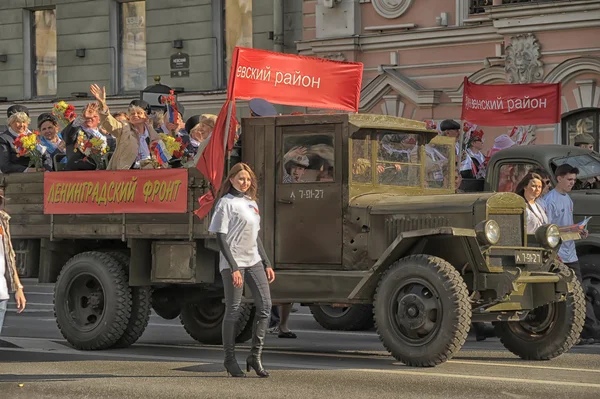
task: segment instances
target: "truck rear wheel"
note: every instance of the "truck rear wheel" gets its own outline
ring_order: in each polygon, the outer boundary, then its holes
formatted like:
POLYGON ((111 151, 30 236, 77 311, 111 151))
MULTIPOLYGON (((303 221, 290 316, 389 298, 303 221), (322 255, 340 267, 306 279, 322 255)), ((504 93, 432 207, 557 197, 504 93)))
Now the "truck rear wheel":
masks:
MULTIPOLYGON (((585 301, 581 285, 578 280, 574 279, 567 297, 566 301, 553 303, 536 308, 529 313, 525 320, 513 322, 497 322, 495 326, 497 335, 506 349, 525 360, 548 360, 556 357, 569 350, 579 339, 585 320, 585 301)), ((563 272, 567 272, 567 266, 560 264, 559 269, 563 272)))
POLYGON ((76 348, 82 350, 97 350, 110 348, 119 340, 125 331, 131 315, 131 296, 126 275, 120 263, 107 254, 98 252, 84 252, 73 257, 65 265, 58 276, 54 292, 54 311, 58 327, 65 339, 76 348))
MULTIPOLYGON (((222 324, 225 312, 225 305, 220 298, 217 298, 200 303, 190 304, 184 305, 181 311, 180 319, 187 333, 194 339, 202 344, 217 345, 222 344, 222 324)), ((236 330, 237 332, 236 337, 243 333, 250 319, 252 311, 252 305, 241 304, 241 311, 236 330)))
POLYGON ((327 305, 311 305, 310 310, 315 320, 324 328, 330 330, 342 330, 351 331, 368 330, 374 326, 373 313, 373 305, 354 305, 346 307, 335 307, 327 305))
POLYGON ((587 306, 592 309, 587 313, 586 321, 582 335, 587 338, 591 338, 600 339, 600 254, 588 254, 580 257, 579 264, 580 262, 583 284, 583 289, 586 296, 587 306))
MULTIPOLYGON (((127 326, 122 336, 113 346, 113 348, 125 348, 130 346, 136 342, 143 334, 148 324, 151 310, 151 303, 152 289, 148 286, 140 286, 138 287, 130 287, 132 299, 131 315, 127 326)), ((129 275, 129 256, 121 252, 109 252, 108 254, 120 263, 127 276, 129 275)))
POLYGON ((181 311, 181 307, 177 300, 178 299, 171 295, 165 295, 159 291, 154 291, 152 298, 152 308, 157 315, 167 320, 171 320, 176 318, 180 315, 181 311))
POLYGON ((384 346, 396 359, 410 366, 429 367, 445 362, 458 352, 466 340, 471 325, 471 308, 468 298, 468 290, 458 271, 449 263, 440 258, 427 255, 414 255, 402 259, 394 263, 382 277, 376 291, 374 307, 375 322, 377 331, 384 346))

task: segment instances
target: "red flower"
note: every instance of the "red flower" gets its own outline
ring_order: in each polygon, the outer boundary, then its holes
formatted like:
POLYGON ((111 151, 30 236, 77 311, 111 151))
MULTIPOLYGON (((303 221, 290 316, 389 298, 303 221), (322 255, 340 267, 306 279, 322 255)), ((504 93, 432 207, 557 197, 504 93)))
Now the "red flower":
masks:
POLYGON ((176 142, 181 143, 182 143, 182 139, 179 135, 175 140, 176 142))
POLYGON ((181 158, 183 156, 183 152, 181 151, 174 151, 173 154, 174 157, 177 158, 181 158))

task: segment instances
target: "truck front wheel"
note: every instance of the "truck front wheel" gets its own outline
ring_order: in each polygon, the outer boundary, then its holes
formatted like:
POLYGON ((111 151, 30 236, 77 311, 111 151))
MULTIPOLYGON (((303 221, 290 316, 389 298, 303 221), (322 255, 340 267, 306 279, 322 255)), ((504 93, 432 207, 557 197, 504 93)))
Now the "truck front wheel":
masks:
POLYGON ((586 296, 587 306, 587 313, 586 321, 582 335, 587 338, 591 338, 600 339, 600 254, 590 254, 581 256, 579 261, 581 268, 583 283, 583 289, 586 296))
MULTIPOLYGON (((188 304, 183 306, 181 312, 180 319, 187 333, 194 339, 202 344, 217 345, 222 344, 222 324, 225 312, 225 305, 220 298, 217 298, 200 303, 188 304)), ((252 314, 252 306, 247 304, 242 304, 240 317, 236 327, 237 337, 243 334, 252 314)))
POLYGON ((54 311, 58 327, 65 339, 76 348, 82 350, 97 350, 110 348, 123 336, 131 316, 131 306, 132 300, 126 274, 119 262, 107 254, 99 252, 84 252, 73 257, 65 265, 58 276, 54 292, 54 311))
POLYGON ((311 305, 310 310, 315 320, 324 328, 330 330, 341 330, 352 331, 367 330, 372 328, 374 324, 373 317, 373 305, 354 305, 346 307, 336 307, 325 305, 311 305))
POLYGON ((394 263, 382 277, 376 291, 374 307, 375 322, 377 331, 384 346, 396 359, 410 366, 429 367, 439 364, 449 359, 460 350, 467 337, 471 322, 471 309, 466 285, 458 272, 451 264, 440 258, 427 255, 417 255, 404 258, 394 263))
MULTIPOLYGON (((570 286, 566 301, 553 303, 539 307, 531 311, 524 320, 512 322, 499 322, 495 323, 496 334, 500 339, 505 348, 525 360, 548 360, 556 357, 569 350, 578 340, 584 325, 585 311, 585 300, 581 285, 573 275, 574 279, 570 286)), ((558 266, 562 274, 568 272, 567 266, 562 264, 558 266)))

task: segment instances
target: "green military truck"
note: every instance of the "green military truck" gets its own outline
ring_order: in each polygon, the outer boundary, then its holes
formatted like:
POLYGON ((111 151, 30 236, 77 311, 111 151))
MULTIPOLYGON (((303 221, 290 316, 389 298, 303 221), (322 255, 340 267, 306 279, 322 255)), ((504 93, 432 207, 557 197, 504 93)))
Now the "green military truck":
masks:
MULTIPOLYGON (((425 123, 387 116, 334 114, 243 119, 242 158, 258 173, 261 238, 278 275, 271 287, 274 303, 343 306, 372 305, 377 331, 385 348, 397 359, 410 366, 434 366, 451 358, 463 346, 472 321, 495 322, 505 347, 524 359, 541 360, 558 356, 574 345, 583 327, 585 307, 581 286, 570 271, 555 258, 560 236, 556 225, 543 226, 535 237, 525 234, 525 200, 512 193, 454 194, 454 142, 425 128, 425 123)), ((179 317, 190 335, 203 344, 219 344, 224 309, 215 240, 207 230, 208 222, 193 215, 199 197, 209 189, 197 170, 188 170, 184 209, 179 213, 144 212, 144 203, 133 213, 123 212, 100 214, 53 214, 49 201, 68 199, 69 191, 47 192, 52 173, 32 173, 2 176, 14 239, 26 239, 39 249, 39 274, 42 281, 56 281, 54 303, 58 327, 67 341, 77 348, 87 350, 129 346, 139 338, 146 327, 151 307, 164 318, 179 317)), ((239 342, 248 339, 253 310, 250 296, 238 326, 239 342)), ((131 182, 142 181, 141 171, 122 171, 131 182)), ((70 182, 76 172, 54 172, 70 182)), ((144 195, 163 196, 151 188, 144 195)), ((102 172, 88 171, 90 179, 102 172)), ((117 196, 108 189, 108 201, 117 196)))
POLYGON ((566 163, 578 168, 580 172, 577 183, 570 195, 574 203, 574 222, 580 222, 586 217, 592 217, 588 224, 589 235, 585 240, 576 240, 576 248, 581 266, 584 292, 594 311, 592 315, 588 315, 585 327, 586 333, 600 340, 600 177, 600 155, 596 152, 580 148, 561 145, 536 145, 534 146, 515 146, 499 151, 492 156, 488 164, 486 177, 485 181, 463 181, 462 187, 467 191, 493 191, 500 192, 513 191, 520 179, 529 171, 535 171, 551 181, 553 187, 556 183, 554 172, 559 165, 566 163))

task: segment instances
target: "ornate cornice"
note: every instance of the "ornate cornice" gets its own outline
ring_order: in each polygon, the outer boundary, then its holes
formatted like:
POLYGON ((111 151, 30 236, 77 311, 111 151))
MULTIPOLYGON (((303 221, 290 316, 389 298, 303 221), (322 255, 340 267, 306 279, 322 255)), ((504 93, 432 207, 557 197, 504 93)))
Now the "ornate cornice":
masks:
POLYGON ((590 72, 600 74, 600 57, 586 56, 569 59, 558 65, 550 72, 547 75, 544 79, 544 83, 555 83, 567 81, 570 77, 583 73, 590 72))

